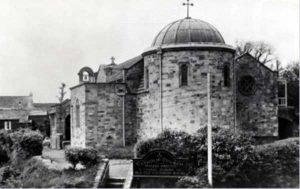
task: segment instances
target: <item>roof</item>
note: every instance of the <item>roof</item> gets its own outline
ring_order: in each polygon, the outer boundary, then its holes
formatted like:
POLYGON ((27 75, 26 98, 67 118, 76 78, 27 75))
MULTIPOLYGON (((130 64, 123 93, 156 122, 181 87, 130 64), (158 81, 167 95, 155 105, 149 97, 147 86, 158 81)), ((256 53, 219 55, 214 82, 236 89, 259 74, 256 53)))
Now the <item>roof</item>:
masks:
POLYGON ((30 108, 32 105, 32 96, 0 96, 0 109, 15 109, 30 108))
POLYGON ((137 56, 126 61, 122 63, 117 65, 114 69, 119 69, 119 71, 118 71, 114 74, 108 78, 108 82, 113 82, 118 80, 123 79, 123 74, 121 70, 124 69, 129 69, 136 64, 142 60, 143 60, 143 58, 140 54, 139 56, 137 56))
POLYGON ((246 56, 248 56, 256 62, 258 63, 263 67, 269 71, 273 73, 276 73, 277 75, 277 71, 274 71, 268 67, 264 64, 262 63, 249 53, 247 52, 244 53, 236 57, 235 60, 241 59, 242 58, 246 56))
POLYGON ((130 68, 137 63, 143 59, 144 58, 140 55, 138 56, 137 56, 126 61, 122 63, 117 65, 116 68, 124 69, 128 69, 130 68))
POLYGON ((0 110, 0 120, 19 120, 21 122, 26 122, 28 119, 29 112, 26 110, 0 110))
POLYGON ((151 46, 151 47, 155 47, 165 45, 175 44, 198 43, 214 43, 225 44, 225 42, 222 36, 218 30, 215 27, 208 23, 204 21, 197 19, 185 18, 173 22, 164 27, 158 34, 155 38, 151 46))

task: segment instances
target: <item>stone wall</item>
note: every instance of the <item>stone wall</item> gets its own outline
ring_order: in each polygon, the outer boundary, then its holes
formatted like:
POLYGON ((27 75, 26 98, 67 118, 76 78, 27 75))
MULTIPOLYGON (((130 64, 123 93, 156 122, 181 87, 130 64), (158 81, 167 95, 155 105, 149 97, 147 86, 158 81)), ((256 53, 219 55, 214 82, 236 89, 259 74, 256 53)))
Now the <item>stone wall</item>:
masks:
POLYGON ((84 147, 86 147, 86 115, 86 88, 86 84, 82 84, 70 89, 71 90, 71 138, 71 146, 84 147), (80 109, 79 107, 80 122, 79 127, 76 123, 76 106, 77 100, 79 104, 80 109))
POLYGON ((277 101, 278 103, 277 92, 277 74, 255 60, 251 55, 245 54, 245 55, 237 59, 235 68, 236 76, 237 88, 236 92, 237 122, 237 129, 241 132, 250 134, 254 136, 277 136, 278 134, 277 101), (255 84, 255 88, 252 94, 248 95, 244 95, 241 91, 241 80, 242 76, 250 76, 254 78, 255 84))
POLYGON ((126 70, 126 83, 128 87, 130 93, 136 93, 138 92, 138 88, 142 79, 144 70, 144 64, 143 60, 141 61, 130 68, 131 69, 126 70))
POLYGON ((213 126, 234 127, 234 110, 233 79, 233 54, 229 52, 210 50, 198 51, 171 51, 162 53, 162 97, 160 94, 160 55, 156 54, 148 55, 144 57, 144 61, 145 69, 149 69, 149 89, 143 93, 138 95, 138 105, 137 120, 140 127, 139 134, 139 138, 149 138, 155 136, 164 129, 169 128, 173 130, 183 130, 193 134, 200 128, 207 125, 207 72, 211 72, 211 92, 212 122, 213 126), (185 63, 188 67, 188 86, 180 86, 180 65, 185 63), (230 66, 230 80, 231 84, 228 88, 223 85, 224 82, 223 69, 225 63, 230 66), (161 110, 162 109, 162 126, 160 120, 161 110), (162 98, 162 108, 160 103, 162 98))

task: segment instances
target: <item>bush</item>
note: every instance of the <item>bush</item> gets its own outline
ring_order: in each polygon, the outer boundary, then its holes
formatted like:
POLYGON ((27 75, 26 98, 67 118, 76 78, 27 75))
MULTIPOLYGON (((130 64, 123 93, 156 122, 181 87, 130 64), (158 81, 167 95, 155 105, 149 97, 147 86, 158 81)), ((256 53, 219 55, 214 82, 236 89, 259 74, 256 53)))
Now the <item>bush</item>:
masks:
POLYGON ((257 146, 254 152, 255 158, 257 159, 257 163, 253 166, 247 167, 249 180, 251 180, 251 185, 248 186, 265 187, 280 187, 284 188, 299 187, 299 138, 289 138, 291 139, 282 140, 274 142, 274 143, 257 146))
POLYGON ((75 169, 77 164, 81 161, 79 160, 80 152, 82 148, 77 147, 73 147, 71 148, 65 149, 65 157, 67 161, 71 163, 74 169, 75 169))
POLYGON ((198 153, 197 149, 198 145, 202 143, 201 139, 200 139, 182 131, 177 131, 165 130, 165 131, 158 135, 156 138, 138 142, 135 147, 134 151, 135 153, 135 157, 139 157, 140 158, 142 157, 150 151, 156 149, 164 149, 172 153, 177 157, 186 158, 194 158, 194 156, 198 153))
POLYGON ((79 158, 80 163, 86 167, 90 167, 92 165, 97 163, 98 159, 97 151, 95 149, 91 148, 83 148, 81 151, 79 158))
POLYGON ((74 169, 76 168, 76 166, 79 162, 85 166, 88 167, 96 163, 97 163, 98 159, 97 151, 95 149, 91 148, 72 147, 65 150, 65 156, 67 160, 68 161, 72 164, 74 169))
POLYGON ((22 137, 20 143, 21 148, 26 152, 26 156, 29 157, 33 156, 40 155, 42 154, 43 146, 43 137, 39 132, 35 131, 31 131, 29 132, 25 132, 22 137))
POLYGON ((9 161, 10 160, 10 156, 12 149, 13 151, 12 145, 13 147, 13 143, 10 137, 8 132, 2 129, 1 131, 0 129, 0 165, 5 163, 9 161))

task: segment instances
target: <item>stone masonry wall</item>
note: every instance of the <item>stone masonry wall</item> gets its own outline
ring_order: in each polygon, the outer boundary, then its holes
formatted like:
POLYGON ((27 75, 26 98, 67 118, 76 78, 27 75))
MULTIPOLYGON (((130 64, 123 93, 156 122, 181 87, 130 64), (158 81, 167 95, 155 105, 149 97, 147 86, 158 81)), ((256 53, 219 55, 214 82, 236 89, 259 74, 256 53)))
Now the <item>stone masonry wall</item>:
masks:
POLYGON ((85 96, 86 86, 84 85, 80 85, 76 87, 71 89, 71 137, 71 146, 84 147, 86 146, 86 137, 85 130, 86 121, 85 117, 86 113, 86 94, 85 96), (76 104, 77 100, 79 102, 80 122, 79 127, 77 126, 76 121, 76 104))
POLYGON ((123 132, 122 128, 123 98, 122 96, 117 95, 117 91, 121 88, 125 89, 125 84, 99 83, 95 83, 93 84, 86 84, 86 145, 109 150, 112 146, 122 146, 122 140, 123 132))
POLYGON ((129 92, 132 93, 137 93, 139 85, 143 76, 144 66, 143 60, 141 61, 130 68, 131 69, 126 70, 126 83, 129 89, 129 92))
POLYGON ((237 99, 237 127, 240 132, 245 132, 252 135, 257 136, 278 136, 278 131, 277 104, 278 100, 277 95, 277 77, 275 72, 273 72, 257 61, 252 57, 247 54, 237 60, 236 65, 236 70, 237 92, 236 91, 237 99), (255 81, 255 85, 256 89, 254 94, 248 96, 241 93, 239 84, 241 77, 247 75, 252 76, 255 81))
MULTIPOLYGON (((202 127, 207 125, 207 72, 210 71, 211 75, 211 92, 212 122, 213 126, 234 127, 234 108, 233 83, 233 53, 212 50, 200 51, 182 51, 166 52, 162 54, 163 74, 162 73, 163 83, 162 81, 163 94, 162 98, 163 103, 162 107, 163 111, 163 129, 169 128, 173 130, 182 130, 193 133, 202 127), (180 64, 187 64, 188 68, 188 86, 180 86, 180 64), (224 80, 223 71, 224 63, 230 65, 230 81, 231 83, 229 87, 224 87, 224 80)), ((160 69, 159 56, 158 54, 144 56, 145 69, 149 68, 149 90, 144 93, 138 95, 138 125, 140 126, 139 135, 140 138, 149 138, 155 136, 162 131, 160 123, 160 69)))

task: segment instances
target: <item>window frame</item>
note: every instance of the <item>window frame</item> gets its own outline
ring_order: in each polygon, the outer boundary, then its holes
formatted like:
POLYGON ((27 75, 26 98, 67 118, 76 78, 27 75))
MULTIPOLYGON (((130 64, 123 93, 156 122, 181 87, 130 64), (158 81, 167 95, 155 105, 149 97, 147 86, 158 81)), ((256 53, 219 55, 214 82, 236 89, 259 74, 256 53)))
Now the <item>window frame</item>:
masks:
POLYGON ((225 63, 223 69, 223 86, 226 87, 230 87, 231 85, 230 71, 230 67, 229 63, 225 63))
POLYGON ((181 87, 188 86, 189 84, 189 76, 188 78, 189 74, 189 68, 188 63, 181 63, 179 69, 179 86, 181 87), (185 78, 186 78, 184 83, 183 80, 183 69, 181 68, 186 67, 185 78))

